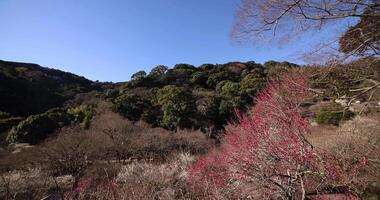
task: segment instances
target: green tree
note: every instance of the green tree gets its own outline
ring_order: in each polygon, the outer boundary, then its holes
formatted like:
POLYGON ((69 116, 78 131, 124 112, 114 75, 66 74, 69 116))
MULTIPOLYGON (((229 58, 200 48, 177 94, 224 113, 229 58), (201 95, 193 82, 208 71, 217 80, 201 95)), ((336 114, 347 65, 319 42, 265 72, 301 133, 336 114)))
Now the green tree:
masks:
POLYGON ((220 117, 225 118, 225 122, 226 121, 231 118, 234 114, 235 113, 235 109, 240 110, 244 110, 245 106, 245 102, 239 97, 232 97, 234 98, 226 99, 222 99, 222 100, 219 106, 219 113, 220 117))
POLYGON ((195 72, 192 76, 191 80, 189 81, 192 83, 203 87, 207 87, 207 84, 206 83, 208 78, 208 74, 207 72, 199 71, 200 72, 195 72))
POLYGON ((131 76, 132 81, 133 80, 140 80, 146 77, 146 72, 144 71, 139 71, 135 73, 131 76))
POLYGON ((210 71, 216 69, 216 65, 212 64, 203 64, 199 66, 199 70, 200 69, 204 71, 210 71))
POLYGON ((220 90, 220 94, 225 98, 231 98, 238 97, 240 94, 240 84, 235 82, 229 81, 228 81, 224 83, 220 90))
POLYGON ((168 67, 163 65, 159 65, 155 67, 150 71, 149 76, 158 77, 163 76, 166 72, 168 69, 168 67))
POLYGON ((260 75, 251 73, 251 74, 246 75, 241 81, 240 84, 240 89, 241 93, 247 96, 253 96, 257 94, 265 85, 266 81, 265 77, 263 77, 260 75))
POLYGON ((235 109, 242 109, 246 106, 240 94, 240 84, 235 82, 229 81, 225 81, 218 91, 218 92, 221 97, 221 102, 219 106, 219 115, 224 118, 228 119, 232 117, 235 109))
POLYGON ((147 107, 148 102, 140 97, 136 95, 123 95, 116 98, 113 103, 114 103, 114 107, 115 111, 119 113, 123 116, 132 121, 138 121, 143 113, 145 108, 147 107))
POLYGON ((224 80, 230 80, 230 79, 232 75, 228 72, 223 70, 224 71, 218 71, 220 72, 210 74, 210 75, 207 81, 207 85, 211 88, 215 88, 218 83, 224 80))
POLYGON ((297 64, 286 62, 287 61, 283 62, 269 61, 267 62, 265 62, 264 65, 268 78, 273 79, 273 78, 277 78, 282 75, 281 74, 289 72, 292 69, 299 67, 297 64))

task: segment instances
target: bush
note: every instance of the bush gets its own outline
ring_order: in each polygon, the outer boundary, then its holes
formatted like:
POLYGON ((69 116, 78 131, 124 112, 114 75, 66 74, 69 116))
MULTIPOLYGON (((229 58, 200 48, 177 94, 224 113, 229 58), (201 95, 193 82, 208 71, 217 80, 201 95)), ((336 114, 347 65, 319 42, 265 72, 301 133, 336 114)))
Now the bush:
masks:
POLYGON ((67 113, 70 118, 72 123, 79 123, 82 128, 87 129, 88 129, 90 125, 90 121, 93 115, 93 107, 89 105, 83 105, 85 104, 76 107, 70 108, 67 111, 67 113))
POLYGON ((64 126, 69 124, 70 122, 69 116, 67 115, 66 110, 57 108, 58 109, 52 109, 46 112, 41 114, 33 115, 20 122, 17 126, 13 127, 9 133, 6 140, 10 143, 28 143, 35 144, 39 142, 47 137, 57 129, 64 126))
POLYGON ((7 138, 7 142, 12 143, 25 143, 36 144, 40 142, 46 138, 59 128, 72 124, 79 123, 81 127, 85 129, 89 127, 91 118, 93 114, 93 110, 92 106, 86 105, 82 105, 80 106, 67 109, 61 108, 57 108, 51 109, 41 114, 33 115, 20 122, 17 126, 14 126, 8 134, 7 138))
POLYGON ((334 103, 333 103, 326 106, 322 107, 320 111, 317 114, 315 119, 317 123, 322 124, 331 124, 337 126, 343 121, 351 119, 354 115, 354 113, 344 108, 338 104, 334 103))

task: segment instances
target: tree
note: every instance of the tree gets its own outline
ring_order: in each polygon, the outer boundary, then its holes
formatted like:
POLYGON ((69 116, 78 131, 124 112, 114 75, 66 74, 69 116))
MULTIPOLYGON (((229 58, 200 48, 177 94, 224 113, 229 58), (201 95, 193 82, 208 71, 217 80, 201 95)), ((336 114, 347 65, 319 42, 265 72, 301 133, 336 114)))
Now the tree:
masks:
POLYGON ((91 165, 92 161, 100 155, 99 143, 95 143, 94 136, 80 129, 72 130, 68 128, 62 130, 62 134, 59 134, 57 138, 50 140, 43 144, 41 151, 42 155, 44 155, 44 163, 46 163, 50 172, 55 176, 60 175, 65 175, 69 174, 74 176, 77 180, 90 165, 91 165))
POLYGON ((208 77, 208 73, 203 71, 199 71, 201 72, 194 72, 196 73, 192 74, 192 77, 190 81, 191 83, 196 84, 203 87, 207 87, 207 84, 206 84, 208 77))
POLYGON ((338 186, 345 188, 344 192, 357 194, 351 191, 363 191, 362 184, 348 183, 341 181, 341 177, 350 177, 357 176, 363 168, 367 166, 365 156, 358 160, 345 160, 350 168, 341 168, 336 158, 328 152, 320 151, 312 146, 305 136, 309 133, 308 120, 301 118, 300 105, 308 95, 308 91, 306 81, 299 77, 287 77, 278 82, 272 82, 264 89, 256 99, 256 104, 247 115, 238 115, 237 123, 231 123, 228 128, 219 151, 213 152, 198 159, 189 169, 189 187, 212 195, 216 199, 305 199, 310 195, 321 192, 332 191, 338 186))
POLYGON ((290 71, 291 70, 299 67, 299 65, 293 63, 285 62, 268 61, 264 63, 264 65, 268 79, 273 79, 281 77, 281 75, 285 73, 289 73, 290 71))
POLYGON ((352 53, 361 56, 373 56, 380 55, 380 16, 372 17, 365 16, 360 18, 360 20, 355 26, 351 26, 340 38, 339 41, 340 51, 346 54, 352 53))
POLYGON ((149 76, 159 77, 164 75, 168 69, 168 67, 163 65, 159 65, 157 66, 150 71, 149 76))
POLYGON ((113 103, 114 103, 114 109, 123 116, 132 121, 138 121, 141 117, 144 112, 144 111, 148 106, 149 102, 136 95, 123 95, 116 98, 113 103))
POLYGON ((210 74, 206 83, 211 88, 215 88, 218 83, 224 80, 229 80, 231 79, 233 75, 227 71, 223 70, 221 71, 210 74))
POLYGON ((229 119, 233 116, 235 108, 236 109, 243 109, 245 106, 244 102, 241 97, 240 88, 240 87, 239 83, 234 82, 230 81, 221 81, 217 86, 218 90, 217 91, 221 97, 221 102, 219 106, 219 115, 223 118, 229 119))
MULTIPOLYGON (((376 58, 380 57, 379 45, 380 33, 380 0, 278 0, 242 0, 236 16, 234 27, 232 32, 232 36, 237 39, 250 40, 257 42, 263 41, 263 37, 282 43, 287 39, 304 34, 311 31, 323 30, 330 26, 334 26, 339 22, 356 23, 356 25, 350 27, 346 30, 342 29, 339 36, 337 34, 335 40, 320 45, 305 57, 314 57, 319 62, 323 60, 327 61, 327 65, 335 67, 338 64, 350 58, 355 58, 363 56, 371 56, 376 58)), ((349 89, 358 93, 348 98, 350 103, 363 94, 372 94, 380 89, 380 82, 375 80, 361 77, 355 81, 366 79, 373 84, 367 87, 349 89)), ((380 68, 377 68, 375 75, 380 73, 380 68)), ((374 62, 378 62, 377 58, 374 62)))
POLYGON ((146 78, 146 72, 144 71, 139 71, 135 73, 131 76, 132 81, 133 80, 140 80, 144 78, 145 76, 146 78))
POLYGON ((195 108, 195 100, 191 93, 179 87, 170 85, 164 87, 157 92, 157 100, 158 104, 162 106, 161 108, 164 114, 163 117, 163 125, 171 129, 175 129, 177 127, 181 127, 185 126, 184 122, 189 118, 189 116, 195 108))
POLYGON ((242 94, 252 97, 256 95, 265 85, 266 81, 265 77, 261 76, 257 74, 248 74, 241 80, 240 85, 240 90, 242 94))
POLYGON ((243 0, 237 12, 232 35, 235 38, 246 40, 262 41, 262 36, 273 39, 272 35, 276 35, 279 40, 296 35, 302 34, 311 30, 319 30, 329 25, 335 25, 337 21, 348 20, 360 20, 356 26, 350 28, 345 34, 341 43, 341 49, 347 56, 354 55, 375 55, 379 56, 379 28, 380 4, 380 0, 351 0, 347 1, 335 0, 318 0, 314 1, 306 0, 243 0), (350 37, 350 36, 361 34, 360 37, 350 37))

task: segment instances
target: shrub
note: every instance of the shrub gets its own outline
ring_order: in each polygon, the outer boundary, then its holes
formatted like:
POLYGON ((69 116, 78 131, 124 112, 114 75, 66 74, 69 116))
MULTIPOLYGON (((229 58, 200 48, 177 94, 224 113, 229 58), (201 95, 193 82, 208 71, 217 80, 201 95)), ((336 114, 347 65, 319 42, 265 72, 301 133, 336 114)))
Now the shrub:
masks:
POLYGON ((315 119, 317 123, 322 124, 331 124, 337 126, 338 126, 340 122, 351 119, 354 115, 354 113, 344 108, 338 104, 334 103, 330 104, 321 108, 320 112, 318 112, 315 119))
POLYGON ((46 138, 49 135, 54 132, 57 128, 62 127, 70 123, 69 118, 66 112, 66 110, 57 108, 58 109, 52 109, 44 113, 31 116, 22 121, 16 126, 12 128, 7 137, 7 142, 12 143, 28 143, 35 144, 46 138))
POLYGON ((79 106, 71 108, 68 109, 67 112, 70 118, 72 123, 79 123, 82 128, 87 129, 88 129, 90 125, 90 121, 93 115, 93 107, 90 105, 86 105, 84 104, 79 106))
POLYGON ((20 122, 17 126, 14 126, 8 134, 7 138, 7 142, 12 143, 24 143, 37 144, 50 135, 56 130, 63 127, 68 125, 73 124, 79 123, 81 127, 87 129, 90 125, 90 121, 93 114, 93 110, 92 106, 86 105, 81 105, 81 106, 70 108, 69 109, 59 108, 50 109, 44 113, 30 116, 24 120, 20 122))

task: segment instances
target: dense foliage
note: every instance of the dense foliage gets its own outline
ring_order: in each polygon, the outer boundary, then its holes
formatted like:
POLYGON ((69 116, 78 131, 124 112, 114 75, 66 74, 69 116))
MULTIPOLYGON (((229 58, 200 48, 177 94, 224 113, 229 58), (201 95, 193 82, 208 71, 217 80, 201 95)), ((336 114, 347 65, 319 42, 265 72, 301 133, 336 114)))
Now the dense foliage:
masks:
POLYGON ((19 123, 18 125, 13 127, 8 134, 7 138, 7 142, 12 143, 29 143, 34 144, 38 143, 49 136, 56 130, 65 126, 72 124, 79 123, 82 128, 88 128, 90 124, 90 120, 92 116, 93 111, 91 106, 86 105, 82 105, 77 107, 67 109, 59 108, 54 108, 40 114, 32 115, 27 118, 19 123))
POLYGON ((198 67, 186 64, 177 64, 171 69, 165 66, 160 65, 154 68, 148 73, 141 71, 133 74, 132 80, 115 89, 107 91, 107 97, 114 105, 115 111, 133 121, 137 121, 141 119, 149 123, 153 126, 161 126, 169 129, 182 128, 195 128, 221 130, 228 120, 233 118, 235 109, 244 111, 253 104, 252 99, 265 84, 268 78, 268 73, 274 78, 276 73, 281 73, 285 70, 298 66, 286 62, 282 63, 271 61, 263 65, 252 62, 240 63, 242 62, 234 62, 223 64, 204 64, 198 67))

